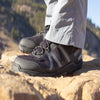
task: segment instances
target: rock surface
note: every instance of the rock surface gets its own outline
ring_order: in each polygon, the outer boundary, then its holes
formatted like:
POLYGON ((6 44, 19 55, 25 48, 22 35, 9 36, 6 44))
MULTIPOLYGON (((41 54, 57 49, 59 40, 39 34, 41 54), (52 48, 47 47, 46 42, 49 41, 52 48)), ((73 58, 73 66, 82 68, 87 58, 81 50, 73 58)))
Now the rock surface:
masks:
POLYGON ((83 55, 84 65, 83 63, 83 68, 72 74, 74 75, 71 76, 51 78, 53 77, 33 77, 23 73, 19 72, 14 72, 12 69, 12 63, 16 56, 23 53, 14 51, 7 51, 9 52, 4 52, 2 56, 1 55, 0 66, 0 100, 100 100, 100 59, 95 59, 87 55, 83 55))

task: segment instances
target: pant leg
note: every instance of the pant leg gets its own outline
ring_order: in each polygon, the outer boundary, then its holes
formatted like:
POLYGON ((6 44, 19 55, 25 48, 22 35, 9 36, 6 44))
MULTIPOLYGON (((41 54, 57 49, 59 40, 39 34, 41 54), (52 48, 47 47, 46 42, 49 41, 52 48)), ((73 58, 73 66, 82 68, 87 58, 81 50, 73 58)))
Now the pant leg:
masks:
POLYGON ((52 15, 53 9, 57 3, 59 1, 57 0, 44 0, 46 4, 47 7, 45 20, 45 26, 48 25, 52 24, 51 23, 52 15))
POLYGON ((55 6, 54 10, 53 11, 51 22, 51 26, 45 38, 50 41, 60 44, 65 45, 71 45, 75 47, 82 48, 84 48, 86 32, 86 27, 87 11, 87 0, 58 0, 58 2, 55 6))

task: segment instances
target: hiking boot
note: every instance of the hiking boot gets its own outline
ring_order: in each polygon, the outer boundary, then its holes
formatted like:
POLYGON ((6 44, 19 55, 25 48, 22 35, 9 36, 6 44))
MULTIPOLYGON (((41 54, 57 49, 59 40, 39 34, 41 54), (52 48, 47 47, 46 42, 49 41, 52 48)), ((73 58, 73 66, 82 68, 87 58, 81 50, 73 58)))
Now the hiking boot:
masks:
POLYGON ((39 45, 42 40, 43 42, 43 39, 45 35, 48 31, 50 27, 50 25, 47 25, 43 31, 38 34, 36 34, 36 35, 31 37, 27 37, 22 39, 21 40, 19 44, 19 48, 22 52, 27 53, 31 53, 34 48, 35 47, 39 45))
POLYGON ((63 75, 63 76, 71 74, 75 71, 81 68, 82 66, 82 50, 78 48, 71 46, 67 46, 53 43, 49 41, 45 40, 43 40, 40 44, 39 46, 35 47, 30 55, 24 55, 18 56, 15 60, 13 64, 13 69, 16 71, 18 71, 26 73, 30 75, 37 76, 50 76, 54 77, 63 75))

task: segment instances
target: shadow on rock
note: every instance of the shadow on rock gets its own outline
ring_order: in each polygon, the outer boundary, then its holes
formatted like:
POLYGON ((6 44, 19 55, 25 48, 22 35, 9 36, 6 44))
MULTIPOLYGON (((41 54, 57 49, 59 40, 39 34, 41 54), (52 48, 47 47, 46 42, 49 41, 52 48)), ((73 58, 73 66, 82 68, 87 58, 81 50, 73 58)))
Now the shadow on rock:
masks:
POLYGON ((46 100, 64 100, 64 99, 57 95, 49 95, 51 96, 47 96, 46 100))
POLYGON ((36 100, 40 100, 38 96, 26 93, 16 93, 18 94, 14 94, 14 100, 34 100, 32 99, 36 100))
MULTIPOLYGON (((28 86, 30 89, 30 91, 34 91, 35 93, 34 94, 28 93, 15 93, 14 96, 14 100, 65 100, 61 98, 63 97, 61 97, 57 94, 56 93, 53 89, 53 91, 51 90, 48 91, 46 88, 45 86, 45 88, 45 92, 46 91, 45 93, 44 91, 45 96, 46 94, 47 96, 46 92, 48 93, 49 92, 50 92, 50 96, 49 94, 45 99, 43 96, 44 95, 40 93, 40 90, 36 90, 33 85, 32 83, 27 82, 28 86), (52 93, 51 94, 51 92, 52 92, 52 93), (54 92, 54 93, 53 94, 53 92, 54 92)), ((43 88, 44 88, 44 86, 42 87, 43 88)), ((44 89, 42 90, 43 91, 44 89)))
POLYGON ((100 59, 94 59, 94 60, 83 62, 83 67, 79 70, 74 73, 74 75, 78 75, 84 73, 85 73, 92 70, 100 70, 100 59))

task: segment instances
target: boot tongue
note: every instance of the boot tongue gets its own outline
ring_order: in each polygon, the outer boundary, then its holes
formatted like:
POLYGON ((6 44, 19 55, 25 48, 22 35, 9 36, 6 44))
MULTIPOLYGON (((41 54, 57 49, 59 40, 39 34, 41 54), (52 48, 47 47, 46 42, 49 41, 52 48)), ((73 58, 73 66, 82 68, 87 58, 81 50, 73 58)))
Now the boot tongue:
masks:
POLYGON ((49 49, 51 42, 45 39, 46 40, 42 40, 44 41, 40 43, 40 46, 46 50, 48 50, 49 52, 50 47, 49 49))
POLYGON ((36 55, 42 55, 46 52, 44 51, 47 51, 49 52, 50 50, 50 46, 51 42, 47 40, 43 40, 40 44, 40 46, 38 46, 33 49, 33 53, 36 55))

